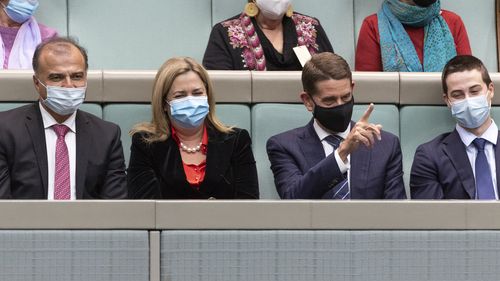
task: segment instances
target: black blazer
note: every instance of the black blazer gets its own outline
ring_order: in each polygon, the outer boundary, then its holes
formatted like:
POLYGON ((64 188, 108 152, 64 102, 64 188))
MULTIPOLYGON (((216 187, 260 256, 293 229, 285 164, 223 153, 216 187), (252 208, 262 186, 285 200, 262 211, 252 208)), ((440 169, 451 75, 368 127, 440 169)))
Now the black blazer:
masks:
MULTIPOLYGON (((0 198, 9 199, 47 199, 48 172, 47 155, 43 122, 38 102, 0 113, 0 198)), ((117 125, 103 120, 86 112, 78 110, 76 116, 76 199, 122 199, 127 197, 125 167, 122 145, 120 139, 120 130, 117 125)))
MULTIPOLYGON (((294 19, 284 16, 283 19, 283 54, 278 53, 257 24, 255 18, 251 18, 257 35, 263 48, 267 70, 302 70, 302 67, 292 48, 299 46, 297 31, 297 27, 302 26, 307 26, 314 35, 312 42, 307 42, 308 47, 315 48, 317 53, 324 52, 334 52, 333 48, 325 32, 320 23, 317 19, 297 13, 293 14, 294 19), (297 19, 297 24, 293 21, 297 19)), ((234 33, 234 27, 241 27, 241 13, 213 26, 204 55, 203 64, 206 69, 215 70, 248 70, 249 68, 246 64, 244 58, 247 54, 248 48, 246 47, 248 43, 246 39, 241 42, 235 42, 234 38, 229 38, 229 33, 234 33)), ((244 34, 232 34, 237 37, 244 34)))
POLYGON ((165 141, 148 144, 143 140, 145 133, 137 133, 132 136, 131 154, 127 177, 128 183, 129 197, 136 199, 206 199, 212 197, 218 199, 259 199, 258 181, 255 161, 251 148, 251 138, 246 130, 234 128, 234 132, 227 134, 222 133, 208 126, 208 140, 205 177, 198 190, 192 187, 187 181, 179 149, 177 143, 170 137, 165 141))

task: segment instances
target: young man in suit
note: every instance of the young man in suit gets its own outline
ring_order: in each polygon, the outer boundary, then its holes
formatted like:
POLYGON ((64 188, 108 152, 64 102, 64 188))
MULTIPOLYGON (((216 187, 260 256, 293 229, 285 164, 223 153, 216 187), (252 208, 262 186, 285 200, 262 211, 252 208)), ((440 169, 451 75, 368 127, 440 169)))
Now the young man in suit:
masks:
POLYGON ((119 127, 78 109, 85 99, 88 63, 86 51, 70 38, 54 38, 40 44, 36 49, 33 59, 34 74, 33 78, 34 86, 39 95, 38 102, 0 113, 0 198, 10 199, 38 199, 61 200, 88 199, 118 199, 127 197, 125 167, 119 127))
POLYGON ((486 68, 480 60, 472 56, 464 55, 453 58, 445 65, 442 75, 443 98, 457 122, 455 130, 441 135, 417 148, 412 167, 410 181, 411 198, 416 199, 488 199, 493 200, 498 199, 498 193, 497 180, 499 179, 500 153, 498 146, 498 127, 490 116, 491 101, 494 95, 494 86, 486 68))
POLYGON ((300 96, 307 110, 313 113, 313 118, 306 126, 294 129, 271 137, 267 143, 267 150, 275 180, 277 191, 282 199, 402 199, 406 198, 402 175, 402 158, 400 144, 397 137, 380 129, 381 125, 369 123, 369 117, 374 108, 372 103, 358 122, 351 122, 354 99, 352 94, 354 85, 350 69, 346 61, 336 54, 325 52, 313 56, 305 65, 302 72, 303 91, 300 96))

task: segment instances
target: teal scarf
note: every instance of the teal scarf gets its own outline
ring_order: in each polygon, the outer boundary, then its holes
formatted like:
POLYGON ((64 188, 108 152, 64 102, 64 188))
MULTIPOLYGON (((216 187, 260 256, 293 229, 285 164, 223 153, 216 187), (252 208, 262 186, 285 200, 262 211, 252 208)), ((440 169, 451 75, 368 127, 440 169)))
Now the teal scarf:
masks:
POLYGON ((439 0, 429 7, 424 7, 414 6, 403 3, 398 0, 385 0, 381 8, 377 14, 380 39, 380 44, 383 68, 384 71, 405 72, 441 72, 448 60, 456 56, 456 50, 454 40, 447 24, 444 19, 440 14, 440 2, 439 0), (415 27, 420 27, 424 26, 424 51, 423 66, 421 64, 414 46, 409 36, 404 29, 403 24, 415 27))

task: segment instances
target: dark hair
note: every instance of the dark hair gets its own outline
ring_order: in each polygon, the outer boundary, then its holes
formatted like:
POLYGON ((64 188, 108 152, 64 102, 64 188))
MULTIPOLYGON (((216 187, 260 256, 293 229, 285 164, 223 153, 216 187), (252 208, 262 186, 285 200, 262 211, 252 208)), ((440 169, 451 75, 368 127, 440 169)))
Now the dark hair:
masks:
POLYGON ((340 56, 330 52, 322 52, 324 53, 314 54, 310 60, 305 65, 302 71, 302 80, 303 90, 310 95, 314 95, 316 92, 316 83, 320 81, 328 80, 332 79, 336 80, 349 79, 352 83, 352 74, 348 63, 340 56))
POLYGON ((37 73, 39 66, 39 58, 43 50, 53 45, 60 47, 67 47, 69 44, 75 47, 79 50, 83 57, 85 62, 85 69, 88 70, 88 58, 86 49, 79 45, 76 39, 69 37, 55 37, 46 40, 39 44, 36 48, 33 56, 32 65, 34 72, 37 73))
POLYGON ((455 57, 448 61, 443 70, 442 75, 442 87, 443 91, 447 96, 448 87, 446 81, 447 77, 451 74, 459 72, 474 70, 474 69, 480 71, 482 78, 483 82, 488 86, 492 83, 492 81, 489 75, 488 71, 484 65, 481 60, 471 55, 460 55, 455 57))

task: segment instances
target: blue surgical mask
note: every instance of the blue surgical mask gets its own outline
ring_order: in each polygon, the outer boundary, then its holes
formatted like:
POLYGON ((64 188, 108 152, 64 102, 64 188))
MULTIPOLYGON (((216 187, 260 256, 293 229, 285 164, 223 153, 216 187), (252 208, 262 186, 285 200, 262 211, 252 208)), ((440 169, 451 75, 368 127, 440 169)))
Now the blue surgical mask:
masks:
POLYGON ((84 87, 70 88, 46 85, 39 81, 47 90, 47 98, 41 101, 43 104, 56 113, 63 116, 72 114, 77 110, 84 101, 85 98, 86 86, 84 87))
POLYGON ((175 123, 179 125, 184 128, 195 128, 201 125, 209 111, 209 106, 207 96, 187 96, 180 99, 173 100, 169 102, 170 108, 171 117, 175 123))
POLYGON ((39 4, 38 0, 10 0, 6 7, 2 2, 2 6, 4 6, 4 10, 10 19, 20 24, 25 22, 33 15, 39 4))
POLYGON ((452 115, 461 126, 467 128, 471 129, 480 127, 487 119, 490 114, 490 107, 489 103, 487 99, 487 93, 479 96, 467 98, 463 100, 458 101, 451 104, 451 109, 452 115))

